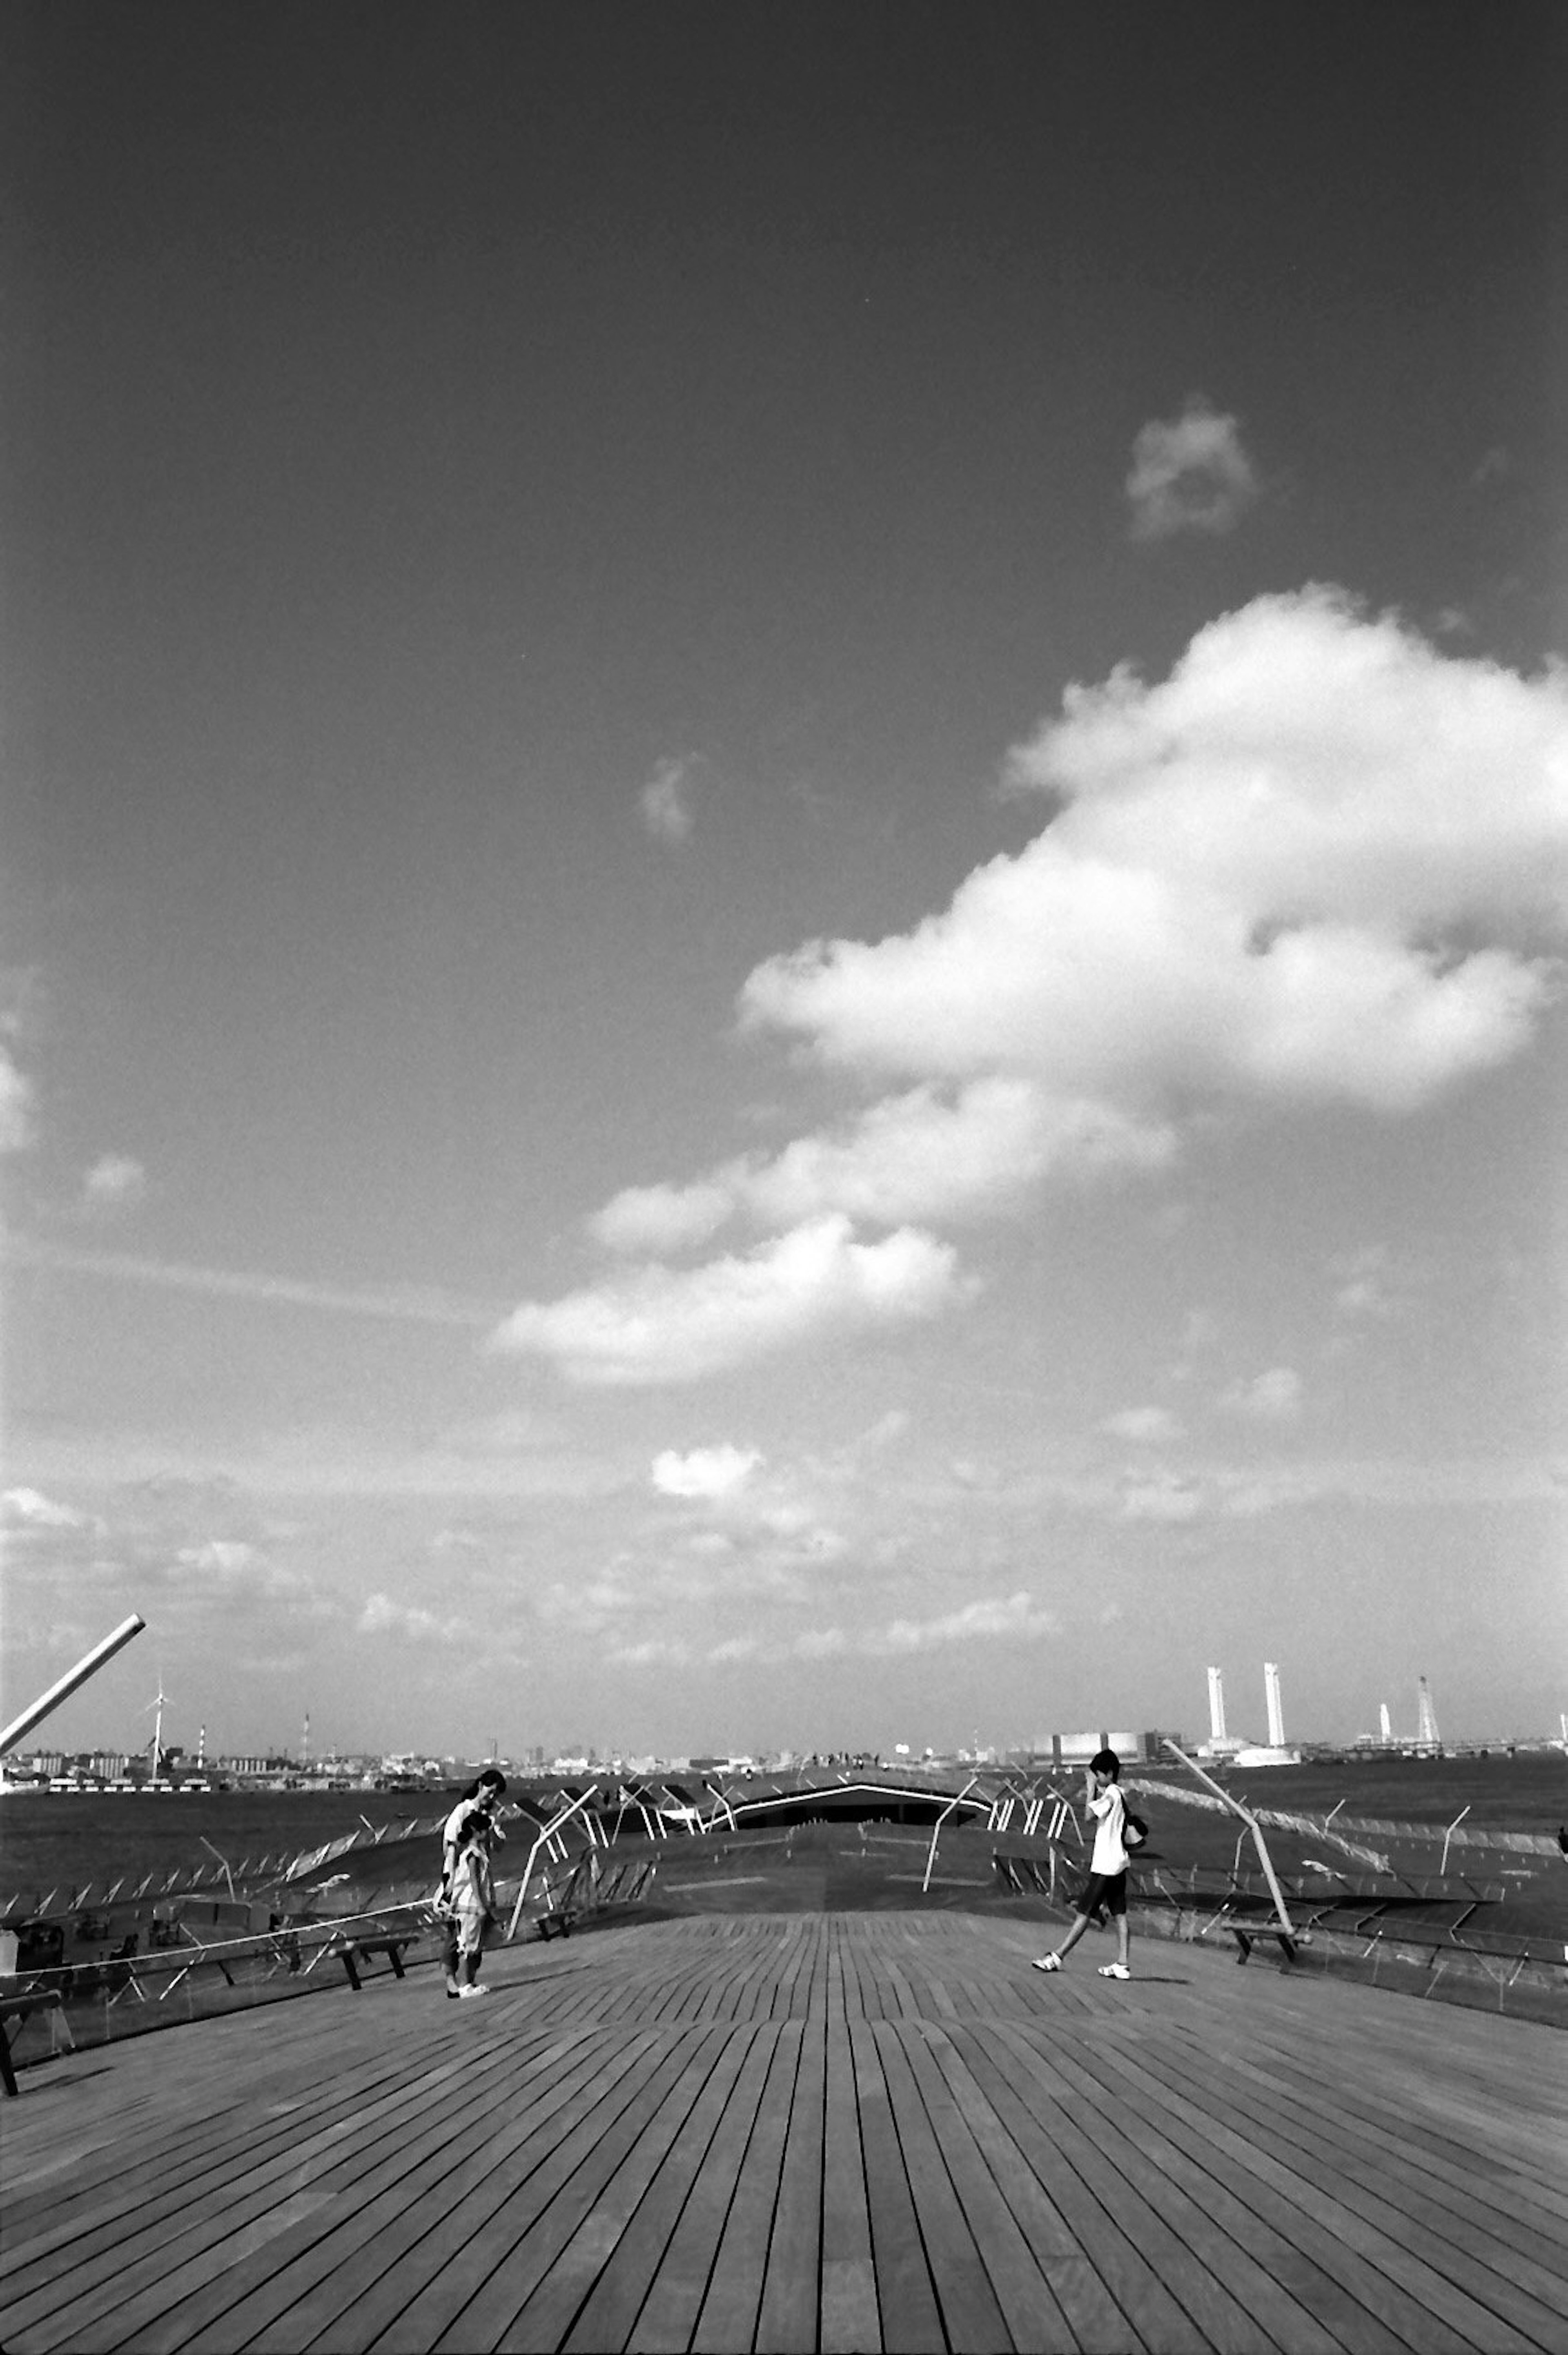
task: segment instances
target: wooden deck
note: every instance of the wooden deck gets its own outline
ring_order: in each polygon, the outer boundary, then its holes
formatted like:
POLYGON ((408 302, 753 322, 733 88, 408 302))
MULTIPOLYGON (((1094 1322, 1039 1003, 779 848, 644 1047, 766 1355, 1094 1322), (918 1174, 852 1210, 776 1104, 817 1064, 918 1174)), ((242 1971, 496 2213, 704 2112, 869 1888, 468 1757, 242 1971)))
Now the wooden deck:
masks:
POLYGON ((1029 1923, 947 1913, 689 1917, 496 1953, 484 2001, 449 2004, 431 1970, 42 2063, 5 2105, 0 2334, 10 2350, 1070 2350, 1236 2355, 1568 2349, 1568 2041, 1558 2032, 1152 1942, 1135 1946, 1132 1983, 1098 1977, 1110 1941, 1092 1935, 1054 1977, 1027 1967, 1040 1937, 1029 1923))

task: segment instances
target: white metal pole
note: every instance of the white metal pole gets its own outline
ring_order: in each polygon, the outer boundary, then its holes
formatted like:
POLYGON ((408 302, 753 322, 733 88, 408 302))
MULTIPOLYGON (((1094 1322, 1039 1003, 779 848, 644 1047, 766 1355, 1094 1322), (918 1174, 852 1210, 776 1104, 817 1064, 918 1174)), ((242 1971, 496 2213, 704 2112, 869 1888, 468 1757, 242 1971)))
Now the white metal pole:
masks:
POLYGON ((7 1752, 147 1625, 140 1614, 133 1613, 0 1733, 0 1755, 7 1752))
POLYGON ((1181 1750, 1176 1742, 1166 1737, 1163 1744, 1250 1828, 1263 1870, 1276 1908, 1280 1926, 1289 1937, 1297 1938, 1302 1934, 1293 1925, 1261 1829, 1254 1816, 1181 1750))

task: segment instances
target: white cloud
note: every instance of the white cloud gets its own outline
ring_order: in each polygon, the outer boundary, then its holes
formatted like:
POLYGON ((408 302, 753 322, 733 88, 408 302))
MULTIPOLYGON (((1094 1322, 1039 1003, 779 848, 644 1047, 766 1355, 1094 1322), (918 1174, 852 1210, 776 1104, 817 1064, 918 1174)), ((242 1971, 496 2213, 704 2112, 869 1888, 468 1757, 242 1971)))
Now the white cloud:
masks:
POLYGON ((931 1316, 964 1293, 952 1250, 918 1231, 902 1229, 872 1244, 857 1243, 847 1218, 828 1217, 806 1222, 741 1258, 730 1256, 685 1272, 656 1263, 549 1303, 525 1303, 496 1330, 493 1345, 503 1351, 543 1357, 576 1382, 597 1385, 677 1384, 753 1361, 811 1338, 852 1333, 931 1316))
POLYGON ((68 1506, 55 1502, 33 1487, 20 1487, 0 1493, 0 1526, 16 1529, 80 1529, 99 1527, 91 1518, 68 1506))
POLYGON ((242 1540, 210 1539, 176 1550, 167 1572, 170 1582, 194 1597, 208 1595, 227 1604, 272 1603, 302 1605, 314 1613, 321 1609, 309 1580, 299 1572, 272 1560, 262 1548, 242 1540))
POLYGON ((1229 532, 1258 496, 1258 478, 1243 444, 1236 417, 1218 412, 1195 395, 1177 420, 1148 421, 1136 435, 1125 490, 1131 512, 1131 535, 1137 539, 1160 539, 1186 530, 1216 535, 1229 532))
POLYGON ((689 837, 695 821, 691 795, 694 773, 698 763, 692 755, 660 760, 639 794, 639 809, 645 827, 655 839, 671 847, 678 846, 689 837))
POLYGON ((608 1657, 616 1665, 637 1667, 683 1664, 689 1657, 687 1646, 678 1640, 665 1638, 649 1638, 635 1642, 611 1646, 608 1657))
POLYGON ((1019 1591, 1007 1597, 977 1599, 948 1614, 923 1620, 895 1619, 869 1647, 891 1653, 927 1649, 956 1642, 999 1636, 1028 1639, 1053 1633, 1059 1625, 1053 1614, 1037 1607, 1028 1591, 1019 1591))
POLYGON ((804 1631, 795 1638, 789 1648, 794 1657, 807 1659, 817 1659, 837 1657, 849 1649, 849 1640, 841 1628, 831 1626, 804 1631))
POLYGON ((1197 1481, 1163 1469, 1130 1479, 1122 1487, 1119 1502, 1120 1517, 1127 1520, 1179 1523, 1196 1518, 1205 1508, 1204 1492, 1197 1481))
POLYGON ((755 1155, 731 1161, 685 1188, 665 1186, 628 1189, 613 1199, 591 1223, 599 1240, 616 1249, 667 1249, 704 1240, 735 1213, 767 1230, 835 1213, 873 1224, 894 1225, 912 1220, 965 1223, 1015 1209, 1024 1195, 1051 1173, 1094 1175, 1117 1167, 1148 1169, 1167 1165, 1177 1150, 1176 1133, 1166 1124, 1142 1121, 1102 1102, 1052 1096, 1028 1076, 978 1078, 953 1092, 928 1085, 884 1099, 831 1130, 798 1137, 770 1160, 755 1155))
POLYGON ((1100 1428, 1108 1434, 1138 1444, 1159 1444, 1180 1438, 1182 1427, 1179 1420, 1168 1409, 1157 1405, 1145 1405, 1122 1410, 1107 1418, 1100 1428))
POLYGON ((33 1143, 35 1135, 33 1083, 18 1067, 5 1045, 0 1041, 0 1155, 24 1150, 33 1143))
POLYGON ((460 1617, 442 1618, 423 1607, 402 1605, 379 1591, 368 1596, 356 1625, 357 1634, 386 1636, 396 1641, 448 1646, 458 1645, 473 1636, 472 1626, 460 1617))
POLYGON ((752 1657, 756 1655, 760 1647, 757 1638, 747 1636, 735 1636, 722 1640, 712 1646, 707 1656, 710 1662, 721 1664, 752 1657))
POLYGON ((86 1172, 82 1185, 82 1207, 89 1214, 106 1215, 133 1207, 145 1197, 148 1178, 144 1165, 128 1155, 112 1153, 101 1156, 86 1172))
POLYGON ((1300 1376, 1292 1369, 1283 1366, 1270 1369, 1248 1381, 1235 1383, 1223 1393, 1221 1403, 1232 1412, 1259 1422, 1279 1423, 1296 1420, 1301 1412, 1303 1390, 1300 1376))
POLYGON ((1374 1245, 1343 1256, 1332 1263, 1331 1271, 1339 1279, 1332 1304, 1337 1315, 1346 1320, 1386 1317, 1393 1313, 1388 1280, 1388 1254, 1385 1247, 1374 1245))
POLYGON ((1403 1110, 1521 1050, 1561 977, 1542 948, 1568 914, 1568 679, 1556 671, 1530 680, 1493 665, 1445 656, 1389 618, 1365 619, 1331 591, 1256 600, 1200 633, 1166 683, 1149 687, 1122 670, 1102 687, 1069 689, 1062 714, 1012 756, 1014 778, 1069 804, 1026 849, 976 869, 944 911, 880 943, 816 942, 756 968, 741 993, 742 1025, 801 1034, 823 1064, 931 1082, 1024 1075, 1054 1101, 1114 1105, 1131 1122, 1190 1093, 1270 1102, 1345 1100, 1403 1110))
POLYGON ((701 1181, 682 1188, 663 1184, 624 1189, 588 1221, 593 1237, 609 1249, 628 1253, 660 1253, 704 1243, 731 1216, 734 1204, 733 1189, 729 1184, 701 1181))
POLYGON ((756 1449, 743 1450, 729 1443, 715 1446, 694 1449, 683 1455, 673 1450, 663 1451, 654 1461, 651 1470, 653 1484, 663 1494, 686 1498, 711 1498, 730 1496, 743 1486, 763 1459, 756 1449))

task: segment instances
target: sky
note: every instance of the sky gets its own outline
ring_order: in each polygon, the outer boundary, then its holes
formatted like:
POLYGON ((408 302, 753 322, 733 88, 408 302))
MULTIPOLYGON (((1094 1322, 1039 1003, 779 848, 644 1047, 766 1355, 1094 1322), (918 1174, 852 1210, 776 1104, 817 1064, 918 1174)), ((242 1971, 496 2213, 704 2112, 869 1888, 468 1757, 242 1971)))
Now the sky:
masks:
POLYGON ((4 1708, 15 1714, 133 1609, 148 1630, 38 1732, 65 1746, 144 1744, 161 1685, 166 1740, 314 1749, 660 1753, 1012 1745, 1087 1727, 1208 1731, 1207 1666, 1223 1668, 1231 1732, 1264 1736, 1264 1661, 1278 1664, 1287 1739, 1414 1730, 1422 1675, 1447 1738, 1555 1732, 1568 1697, 1562 1457, 1568 789, 1568 190, 1552 102, 1568 65, 1558 6, 841 5, 112 7, 28 0, 7 13, 0 1143, 5 1146, 4 1708))

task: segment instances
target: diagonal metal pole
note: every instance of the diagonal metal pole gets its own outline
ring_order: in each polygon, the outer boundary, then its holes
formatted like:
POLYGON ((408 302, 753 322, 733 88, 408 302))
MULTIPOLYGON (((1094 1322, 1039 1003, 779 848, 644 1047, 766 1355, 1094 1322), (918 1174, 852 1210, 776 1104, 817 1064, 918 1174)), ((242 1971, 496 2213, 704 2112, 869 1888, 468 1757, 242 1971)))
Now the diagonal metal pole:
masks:
POLYGON ((1302 1935, 1291 1922, 1284 1895, 1277 1880, 1261 1828, 1253 1815, 1180 1749, 1175 1742, 1166 1737, 1163 1743, 1191 1773, 1241 1818, 1251 1830, 1264 1874, 1275 1902, 1280 1927, 1288 1938, 1297 1941, 1302 1935))

